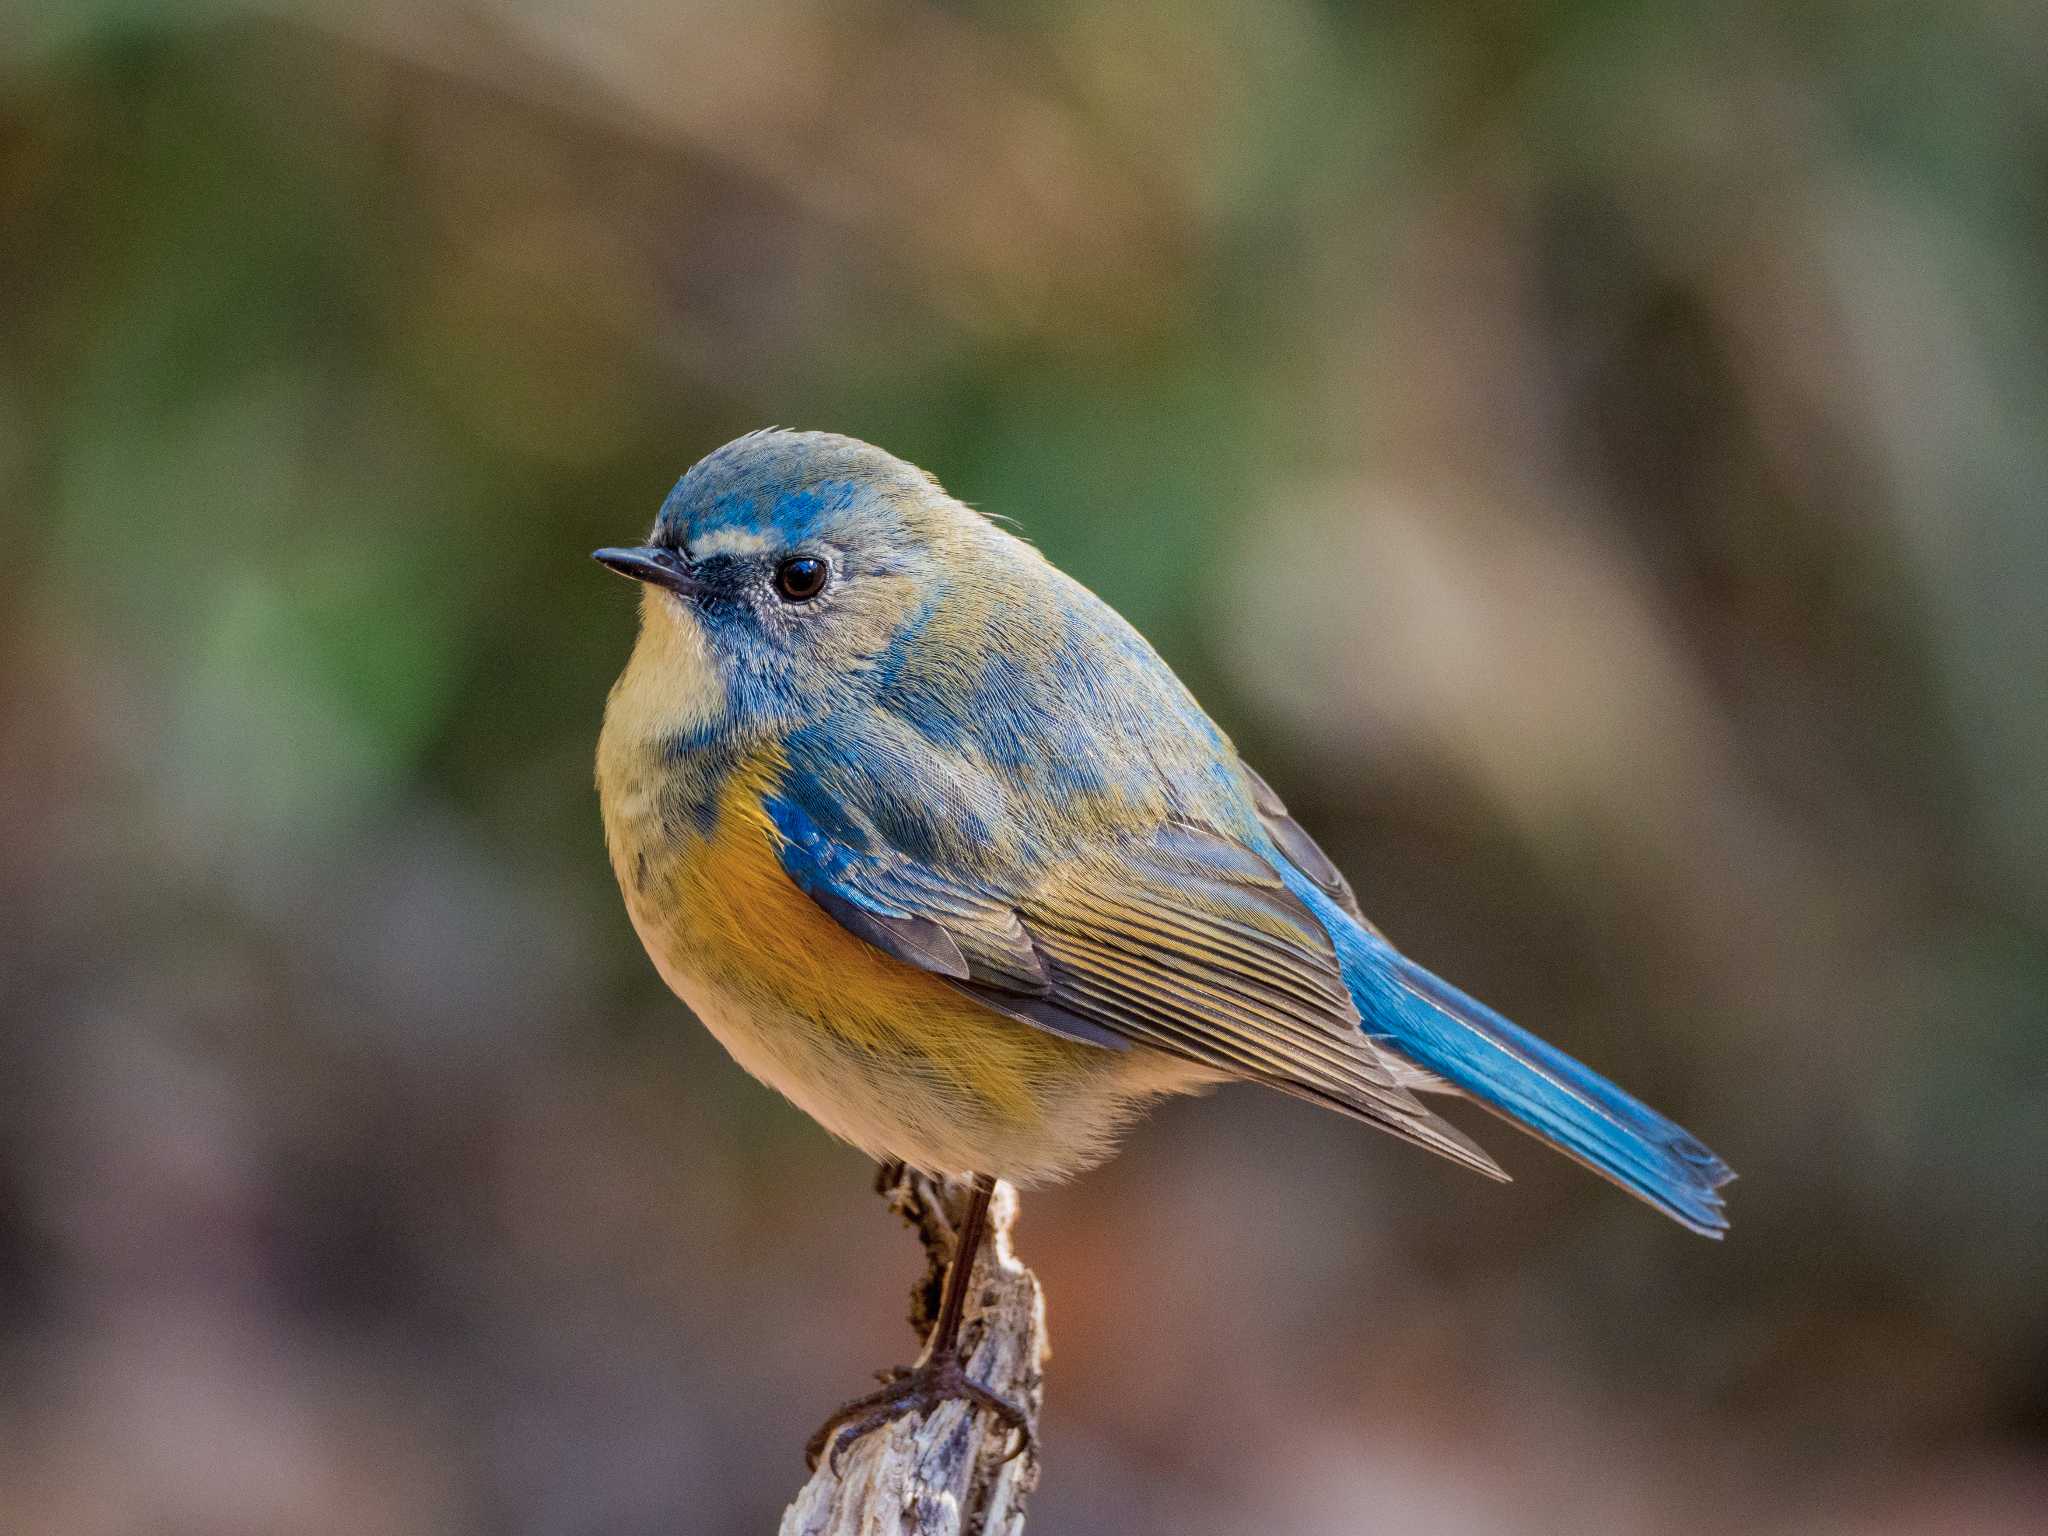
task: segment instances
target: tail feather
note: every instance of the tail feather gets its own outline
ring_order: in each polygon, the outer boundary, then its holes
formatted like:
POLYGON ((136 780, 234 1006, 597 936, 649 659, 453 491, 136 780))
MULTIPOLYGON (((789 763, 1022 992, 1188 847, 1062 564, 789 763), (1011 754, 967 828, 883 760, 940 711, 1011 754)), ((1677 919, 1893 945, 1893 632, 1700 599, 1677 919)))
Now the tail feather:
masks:
POLYGON ((1507 1020, 1361 929, 1351 928, 1338 939, 1344 972, 1373 1042, 1439 1075, 1486 1106, 1705 1237, 1719 1238, 1728 1226, 1719 1189, 1736 1176, 1724 1162, 1692 1135, 1562 1052, 1507 1020))

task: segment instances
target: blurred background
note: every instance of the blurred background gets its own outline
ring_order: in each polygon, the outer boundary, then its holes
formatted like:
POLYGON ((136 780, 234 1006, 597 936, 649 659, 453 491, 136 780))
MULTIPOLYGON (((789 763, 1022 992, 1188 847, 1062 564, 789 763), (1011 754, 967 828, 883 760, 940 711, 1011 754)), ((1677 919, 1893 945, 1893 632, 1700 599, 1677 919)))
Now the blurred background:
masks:
POLYGON ((1286 0, 934 6, 910 2, 259 4, 15 0, 0 52, 0 1530, 61 1535, 764 1532, 801 1481, 801 1443, 827 1409, 915 1347, 901 1317, 918 1250, 869 1192, 870 1167, 739 1072, 661 987, 630 933, 602 853, 589 765, 605 692, 629 645, 635 598, 586 553, 636 536, 691 460, 771 422, 870 437, 1004 515, 1147 630, 1408 950, 1682 1119, 1737 1165, 1730 1241, 1705 1244, 1490 1120, 1465 1118, 1519 1178, 1497 1189, 1336 1118, 1248 1088, 1165 1108, 1101 1174, 1027 1200, 1020 1246, 1048 1285, 1055 1346, 1034 1530, 1067 1533, 1986 1533, 2048 1529, 2048 17, 2025 5, 1331 4, 1286 0))

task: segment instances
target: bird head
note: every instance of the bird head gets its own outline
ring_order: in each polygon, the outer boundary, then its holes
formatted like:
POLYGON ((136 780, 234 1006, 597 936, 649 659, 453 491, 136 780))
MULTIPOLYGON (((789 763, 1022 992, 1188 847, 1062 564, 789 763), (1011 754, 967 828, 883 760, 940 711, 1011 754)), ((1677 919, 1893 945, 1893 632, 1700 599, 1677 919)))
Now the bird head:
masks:
POLYGON ((921 625, 952 584, 949 575, 982 519, 951 498, 923 471, 859 440, 831 434, 768 430, 734 440, 694 465, 667 496, 647 545, 596 550, 597 561, 643 585, 643 648, 671 658, 702 696, 683 702, 708 726, 720 723, 792 727, 825 713, 874 672, 901 638, 921 625))

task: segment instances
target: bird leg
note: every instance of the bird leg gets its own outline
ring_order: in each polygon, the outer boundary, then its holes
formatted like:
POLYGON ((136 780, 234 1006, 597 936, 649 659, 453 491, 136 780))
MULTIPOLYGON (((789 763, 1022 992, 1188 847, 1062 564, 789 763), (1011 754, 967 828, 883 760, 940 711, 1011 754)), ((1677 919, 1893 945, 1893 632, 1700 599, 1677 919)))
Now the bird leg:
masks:
POLYGON ((829 1450, 834 1473, 838 1472, 838 1457, 846 1446, 876 1428, 908 1414, 927 1414, 947 1400, 965 1400, 1017 1430, 1018 1439, 1006 1460, 1024 1452, 1034 1441, 1033 1427, 1026 1411, 972 1380, 966 1373, 959 1338, 975 1258, 984 1233, 994 1182, 992 1176, 976 1175, 946 1275, 940 1310, 922 1360, 915 1366, 898 1370, 884 1387, 842 1405, 809 1440, 806 1457, 813 1470, 829 1450))

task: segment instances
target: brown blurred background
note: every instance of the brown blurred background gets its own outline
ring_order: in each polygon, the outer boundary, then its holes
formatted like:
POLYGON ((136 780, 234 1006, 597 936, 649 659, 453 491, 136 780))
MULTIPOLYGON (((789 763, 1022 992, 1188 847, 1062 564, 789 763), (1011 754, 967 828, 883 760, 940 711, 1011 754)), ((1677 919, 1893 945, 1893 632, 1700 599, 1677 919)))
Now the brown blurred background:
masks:
POLYGON ((869 1167, 740 1073, 662 990, 626 925, 601 852, 589 763, 604 693, 629 644, 633 596, 586 553, 635 536, 694 457, 767 422, 865 435, 1003 514, 1147 630, 1413 953, 1678 1116, 1740 1168, 1729 1242, 1704 1244, 1485 1118, 1474 1125, 1520 1180, 1495 1189, 1336 1119, 1246 1088, 1165 1109, 1096 1177, 1027 1201, 1021 1244, 1049 1286, 1055 1342, 1036 1529, 1074 1536, 1425 1533, 1987 1533, 2048 1529, 2048 18, 2028 5, 1331 5, 1292 0, 687 5, 27 2, 0 30, 0 1531, 72 1536, 735 1533, 770 1529, 822 1412, 914 1345, 900 1318, 917 1251, 868 1192, 869 1167))

